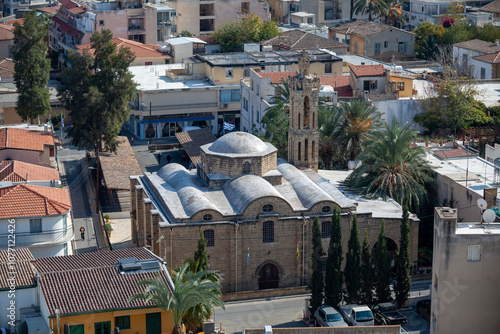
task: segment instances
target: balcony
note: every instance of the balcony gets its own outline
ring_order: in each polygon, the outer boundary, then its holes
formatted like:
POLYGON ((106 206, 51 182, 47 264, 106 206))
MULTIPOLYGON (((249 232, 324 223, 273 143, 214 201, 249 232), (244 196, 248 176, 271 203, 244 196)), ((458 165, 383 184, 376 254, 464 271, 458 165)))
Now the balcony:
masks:
POLYGON ((14 233, 15 240, 12 239, 12 237, 9 238, 10 234, 0 234, 0 248, 7 248, 10 240, 15 241, 16 247, 21 246, 41 246, 53 244, 64 243, 71 240, 74 236, 73 231, 73 225, 69 225, 66 229, 60 229, 37 233, 23 232, 25 233, 14 233))

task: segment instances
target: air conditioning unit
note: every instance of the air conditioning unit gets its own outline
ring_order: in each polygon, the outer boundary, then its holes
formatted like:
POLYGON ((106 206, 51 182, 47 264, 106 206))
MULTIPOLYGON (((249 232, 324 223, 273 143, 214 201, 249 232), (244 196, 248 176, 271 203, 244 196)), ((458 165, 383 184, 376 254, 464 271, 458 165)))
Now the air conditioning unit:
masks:
POLYGON ((228 104, 226 103, 222 104, 221 103, 221 108, 228 108, 228 104))

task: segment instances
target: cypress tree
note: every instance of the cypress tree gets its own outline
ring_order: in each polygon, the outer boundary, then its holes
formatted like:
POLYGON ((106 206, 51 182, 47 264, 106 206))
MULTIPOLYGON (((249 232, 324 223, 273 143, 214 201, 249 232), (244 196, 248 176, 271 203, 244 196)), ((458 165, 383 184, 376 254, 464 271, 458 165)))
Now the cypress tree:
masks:
POLYGON ((371 305, 373 301, 373 283, 372 266, 372 262, 371 253, 368 240, 368 236, 366 233, 362 248, 361 261, 361 277, 362 281, 361 286, 361 294, 360 299, 363 304, 371 305))
POLYGON ((400 229, 400 249, 397 255, 396 268, 396 282, 395 289, 396 299, 398 307, 402 307, 407 300, 408 300, 411 287, 410 272, 410 237, 409 214, 407 205, 403 205, 403 218, 400 229))
POLYGON ((331 225, 331 233, 328 251, 328 255, 326 265, 325 296, 325 303, 333 307, 338 306, 342 300, 342 293, 343 275, 341 265, 343 260, 342 247, 341 217, 339 208, 334 209, 331 225))
POLYGON ((310 309, 311 313, 314 313, 318 307, 322 305, 323 301, 323 280, 322 263, 321 258, 323 254, 321 236, 321 230, 318 216, 316 217, 313 223, 312 230, 312 244, 313 248, 312 257, 312 274, 311 281, 309 287, 311 291, 310 304, 310 309))
POLYGON ((208 255, 206 250, 207 242, 205 238, 204 239, 203 231, 200 231, 200 237, 197 244, 197 248, 194 254, 194 261, 197 265, 198 269, 197 272, 201 271, 208 270, 208 255))
POLYGON ((350 237, 348 243, 348 250, 346 258, 346 264, 344 273, 347 292, 346 299, 348 303, 357 303, 359 299, 360 281, 360 248, 359 233, 357 223, 357 217, 358 216, 354 215, 351 230, 350 237))
POLYGON ((380 303, 390 301, 391 299, 390 287, 389 286, 391 281, 390 268, 390 258, 387 249, 385 233, 385 222, 386 221, 382 220, 381 228, 375 252, 376 272, 375 276, 376 280, 376 289, 377 301, 380 303))
POLYGON ((50 67, 50 60, 47 56, 48 46, 46 38, 48 34, 48 24, 43 16, 37 16, 36 10, 32 10, 26 15, 24 24, 14 23, 14 44, 12 50, 14 65, 14 79, 18 93, 17 112, 23 120, 30 119, 32 123, 33 119, 41 115, 45 115, 51 109, 49 89, 47 85, 49 79, 50 67))

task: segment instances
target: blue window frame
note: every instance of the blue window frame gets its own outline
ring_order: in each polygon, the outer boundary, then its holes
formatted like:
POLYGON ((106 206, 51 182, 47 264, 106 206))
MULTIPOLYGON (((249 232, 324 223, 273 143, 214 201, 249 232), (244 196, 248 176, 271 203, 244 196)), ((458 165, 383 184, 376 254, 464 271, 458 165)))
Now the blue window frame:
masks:
POLYGON ((375 53, 376 55, 381 53, 381 44, 379 43, 375 43, 374 55, 375 53))
POLYGON ((221 90, 220 93, 220 102, 225 102, 223 103, 232 102, 240 102, 241 96, 240 89, 234 89, 230 90, 221 90))

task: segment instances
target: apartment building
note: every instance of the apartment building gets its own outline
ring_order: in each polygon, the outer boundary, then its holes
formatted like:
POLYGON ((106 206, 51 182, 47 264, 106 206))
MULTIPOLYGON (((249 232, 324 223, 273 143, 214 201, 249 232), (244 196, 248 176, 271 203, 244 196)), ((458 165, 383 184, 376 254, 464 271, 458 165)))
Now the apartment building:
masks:
POLYGON ((161 2, 175 10, 177 14, 173 21, 175 23, 177 33, 184 31, 188 31, 194 36, 213 34, 217 28, 223 24, 240 19, 245 15, 251 13, 255 13, 260 16, 262 20, 268 20, 268 5, 265 1, 257 0, 227 0, 223 1, 209 0, 185 0, 181 1, 173 0, 161 2))
POLYGON ((500 226, 499 222, 487 223, 478 215, 475 221, 467 223, 461 223, 458 217, 459 210, 447 207, 437 207, 434 214, 434 234, 433 263, 431 295, 430 334, 465 333, 492 333, 498 331, 498 315, 497 308, 500 291, 498 283, 500 279, 500 269, 498 265, 500 258, 500 226))
MULTIPOLYGON (((435 24, 441 24, 441 16, 448 12, 448 6, 453 2, 450 0, 410 0, 409 20, 408 21, 409 25, 414 27, 418 26, 421 22, 429 22, 435 24)), ((493 1, 491 0, 466 0, 464 1, 458 1, 463 3, 467 7, 480 8, 493 1)))
POLYGON ((2 2, 2 6, 3 16, 15 15, 18 10, 23 11, 28 11, 32 9, 50 6, 56 3, 56 0, 6 0, 2 2))

